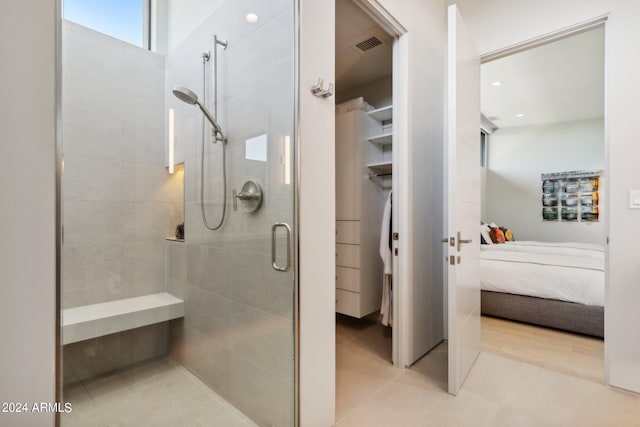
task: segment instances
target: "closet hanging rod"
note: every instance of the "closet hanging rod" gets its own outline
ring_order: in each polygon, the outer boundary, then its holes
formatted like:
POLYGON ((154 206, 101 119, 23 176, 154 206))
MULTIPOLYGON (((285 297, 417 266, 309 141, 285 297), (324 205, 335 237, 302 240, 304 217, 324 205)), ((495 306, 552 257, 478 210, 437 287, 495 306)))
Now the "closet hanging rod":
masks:
POLYGON ((378 177, 392 176, 392 173, 390 172, 387 173, 373 174, 370 173, 368 174, 370 179, 378 177))

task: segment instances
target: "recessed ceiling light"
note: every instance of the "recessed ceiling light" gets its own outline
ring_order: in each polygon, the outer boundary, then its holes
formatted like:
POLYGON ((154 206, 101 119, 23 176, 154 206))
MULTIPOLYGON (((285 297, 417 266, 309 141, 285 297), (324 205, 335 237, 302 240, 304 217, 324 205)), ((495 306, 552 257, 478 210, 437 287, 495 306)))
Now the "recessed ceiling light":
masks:
POLYGON ((523 113, 520 113, 516 114, 516 116, 517 118, 521 118, 525 117, 525 114, 523 113))
POLYGON ((491 83, 491 86, 496 87, 502 86, 502 82, 500 81, 495 81, 491 83))
POLYGON ((254 23, 258 21, 258 17, 257 14, 253 13, 247 13, 245 17, 246 21, 250 23, 254 23))
POLYGON ((488 116, 487 118, 491 121, 495 121, 500 119, 500 117, 498 116, 488 116))

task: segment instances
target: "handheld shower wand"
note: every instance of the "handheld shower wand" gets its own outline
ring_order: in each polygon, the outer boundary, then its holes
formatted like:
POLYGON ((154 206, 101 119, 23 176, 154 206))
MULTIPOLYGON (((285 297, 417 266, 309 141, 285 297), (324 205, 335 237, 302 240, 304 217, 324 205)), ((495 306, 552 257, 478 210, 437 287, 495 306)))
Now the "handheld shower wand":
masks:
MULTIPOLYGON (((203 118, 202 125, 202 133, 200 179, 200 203, 202 219, 205 227, 210 230, 214 231, 220 229, 224 222, 226 214, 227 196, 226 151, 227 138, 223 132, 215 117, 199 102, 196 94, 188 88, 179 86, 175 86, 172 93, 180 100, 190 105, 197 105, 206 119, 210 122, 214 129, 214 142, 222 141, 222 162, 223 194, 222 213, 218 224, 214 226, 209 224, 205 210, 204 195, 205 181, 204 177, 205 163, 205 123, 203 118)), ((214 106, 214 112, 217 116, 217 46, 220 45, 226 48, 227 42, 219 39, 214 34, 214 55, 215 59, 214 72, 214 87, 215 91, 214 106)), ((210 58, 210 53, 206 50, 202 55, 202 87, 205 94, 207 93, 206 86, 206 73, 207 63, 210 58)))
POLYGON ((220 126, 216 120, 206 108, 198 101, 198 97, 194 92, 187 88, 179 86, 175 86, 172 92, 177 98, 186 103, 192 105, 198 106, 201 111, 207 119, 213 126, 216 133, 216 141, 221 140, 226 144, 227 139, 222 130, 220 126))
MULTIPOLYGON (((216 120, 202 104, 198 102, 198 97, 194 92, 187 88, 179 86, 175 86, 172 92, 177 98, 186 103, 192 105, 197 105, 200 109, 205 117, 211 124, 215 131, 215 137, 213 142, 220 140, 223 142, 222 149, 222 157, 223 165, 222 169, 223 175, 223 206, 221 218, 216 226, 210 225, 207 219, 204 203, 204 188, 205 184, 204 180, 205 156, 205 142, 204 119, 203 122, 202 145, 201 159, 200 180, 200 201, 201 213, 204 225, 210 230, 218 230, 222 225, 224 221, 226 213, 227 184, 226 179, 226 147, 227 139, 216 120)), ((204 72, 203 70, 203 87, 204 85, 204 72)), ((205 63, 203 61, 203 68, 205 63)))

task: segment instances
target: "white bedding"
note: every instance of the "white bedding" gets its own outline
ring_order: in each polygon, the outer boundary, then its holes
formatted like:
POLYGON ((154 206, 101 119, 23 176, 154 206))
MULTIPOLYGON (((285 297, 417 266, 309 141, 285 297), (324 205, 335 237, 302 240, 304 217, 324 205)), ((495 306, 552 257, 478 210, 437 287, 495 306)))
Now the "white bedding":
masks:
POLYGON ((579 303, 589 305, 604 306, 604 249, 597 245, 569 243, 512 242, 507 244, 489 245, 481 245, 481 289, 486 290, 524 295, 579 303))
POLYGON ((509 251, 526 252, 546 254, 571 255, 594 258, 604 261, 604 247, 595 244, 577 243, 572 242, 564 243, 543 242, 531 241, 516 241, 514 242, 507 242, 503 244, 481 245, 481 251, 509 251))

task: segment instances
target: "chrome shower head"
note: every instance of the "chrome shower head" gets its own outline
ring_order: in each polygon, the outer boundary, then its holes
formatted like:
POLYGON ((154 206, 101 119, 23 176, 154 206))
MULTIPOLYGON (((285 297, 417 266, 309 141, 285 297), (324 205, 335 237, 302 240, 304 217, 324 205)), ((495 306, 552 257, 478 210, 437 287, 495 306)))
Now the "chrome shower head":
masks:
POLYGON ((192 105, 198 106, 201 111, 214 128, 216 133, 216 140, 221 140, 226 142, 226 137, 217 121, 211 114, 203 105, 198 102, 198 97, 194 92, 187 88, 179 86, 175 86, 172 92, 177 98, 186 103, 192 105))
POLYGON ((187 88, 179 86, 174 86, 173 93, 177 98, 186 103, 192 105, 198 104, 198 97, 194 92, 187 88))

